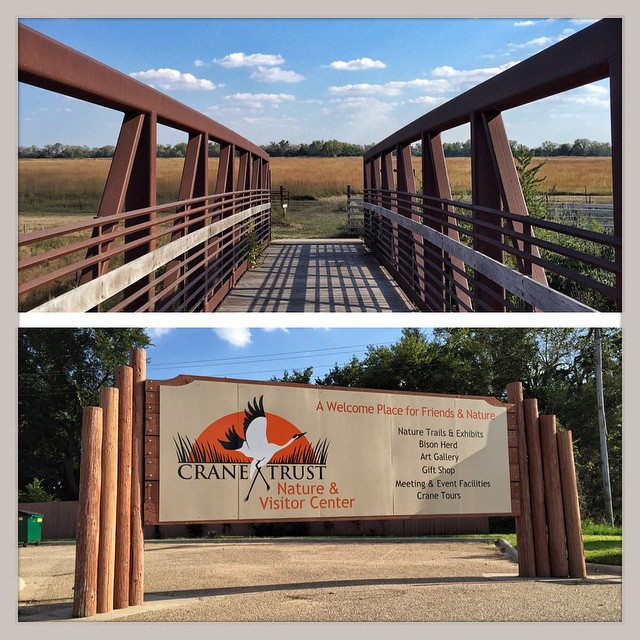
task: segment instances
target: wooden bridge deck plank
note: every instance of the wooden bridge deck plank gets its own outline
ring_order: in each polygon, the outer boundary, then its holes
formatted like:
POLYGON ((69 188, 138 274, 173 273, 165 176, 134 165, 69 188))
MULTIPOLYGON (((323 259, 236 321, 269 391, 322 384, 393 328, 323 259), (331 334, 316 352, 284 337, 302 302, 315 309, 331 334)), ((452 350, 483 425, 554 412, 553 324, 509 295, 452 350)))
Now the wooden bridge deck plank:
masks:
POLYGON ((413 312, 415 308, 367 249, 361 240, 277 240, 272 242, 262 255, 258 266, 246 272, 218 308, 219 312, 413 312))

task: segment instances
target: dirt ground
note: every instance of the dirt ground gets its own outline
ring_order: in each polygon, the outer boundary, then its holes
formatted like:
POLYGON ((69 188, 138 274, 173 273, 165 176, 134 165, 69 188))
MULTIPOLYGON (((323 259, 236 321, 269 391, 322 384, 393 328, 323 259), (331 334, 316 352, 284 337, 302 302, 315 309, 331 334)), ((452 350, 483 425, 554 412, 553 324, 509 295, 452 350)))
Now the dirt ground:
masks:
POLYGON ((24 585, 19 594, 17 621, 51 621, 80 623, 90 621, 150 622, 563 622, 622 622, 622 577, 600 573, 584 579, 524 579, 517 576, 517 565, 490 540, 473 541, 420 539, 251 539, 147 541, 145 548, 145 603, 79 620, 72 617, 75 545, 47 543, 19 549, 18 570, 24 585))

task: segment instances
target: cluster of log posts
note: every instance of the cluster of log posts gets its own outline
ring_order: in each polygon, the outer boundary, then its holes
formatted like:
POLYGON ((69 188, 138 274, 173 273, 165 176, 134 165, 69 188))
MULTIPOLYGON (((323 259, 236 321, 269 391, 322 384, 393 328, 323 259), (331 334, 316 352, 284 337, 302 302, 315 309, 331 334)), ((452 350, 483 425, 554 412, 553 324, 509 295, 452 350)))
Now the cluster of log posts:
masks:
POLYGON ((143 498, 142 491, 144 454, 143 450, 146 355, 145 350, 135 349, 131 354, 129 366, 124 365, 116 368, 115 387, 103 387, 100 391, 99 406, 85 408, 83 414, 80 477, 80 490, 77 528, 73 617, 84 617, 141 604, 144 598, 144 575, 143 498))
MULTIPOLYGON (((86 407, 83 414, 80 478, 80 493, 77 533, 73 617, 87 617, 143 603, 144 565, 143 509, 146 353, 139 348, 131 352, 130 365, 117 367, 114 387, 101 388, 99 407, 86 407)), ((586 572, 571 431, 557 431, 555 416, 539 416, 537 399, 524 399, 522 384, 516 381, 507 386, 508 402, 513 405, 517 437, 517 468, 515 473, 518 486, 519 505, 514 506, 518 552, 519 573, 520 577, 559 577, 586 578, 586 572)))
POLYGON ((571 431, 557 431, 555 415, 539 415, 537 399, 523 399, 522 383, 514 382, 507 386, 508 402, 515 404, 518 437, 520 488, 520 514, 515 517, 518 549, 519 575, 523 577, 561 577, 586 578, 586 570, 571 431))

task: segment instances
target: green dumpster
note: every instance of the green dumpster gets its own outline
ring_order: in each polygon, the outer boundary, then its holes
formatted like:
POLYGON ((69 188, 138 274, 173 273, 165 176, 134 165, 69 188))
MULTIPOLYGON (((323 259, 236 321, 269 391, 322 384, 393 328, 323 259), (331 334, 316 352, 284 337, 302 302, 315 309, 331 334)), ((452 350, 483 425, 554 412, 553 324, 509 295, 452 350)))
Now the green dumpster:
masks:
POLYGON ((42 525, 44 514, 20 510, 18 512, 18 541, 25 547, 30 543, 38 545, 42 537, 42 525))

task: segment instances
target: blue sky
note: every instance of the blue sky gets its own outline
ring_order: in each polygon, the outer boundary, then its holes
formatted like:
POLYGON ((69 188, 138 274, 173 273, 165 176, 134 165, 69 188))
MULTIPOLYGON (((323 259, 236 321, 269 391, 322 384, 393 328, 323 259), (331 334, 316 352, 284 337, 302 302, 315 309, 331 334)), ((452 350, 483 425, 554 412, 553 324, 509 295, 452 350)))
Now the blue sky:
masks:
POLYGON ((229 327, 225 328, 156 328, 147 330, 155 346, 147 348, 148 359, 147 374, 148 379, 169 379, 181 374, 260 380, 269 380, 275 376, 281 377, 285 371, 303 370, 309 366, 314 367, 312 381, 327 374, 334 365, 347 363, 356 354, 360 359, 364 356, 369 345, 391 345, 401 337, 401 328, 264 328, 229 327))
MULTIPOLYGON (((286 139, 293 144, 331 138, 359 144, 375 143, 437 106, 486 79, 591 24, 589 20, 526 18, 288 18, 69 18, 25 19, 21 22, 175 98, 259 144, 286 139)), ((509 138, 531 147, 546 141, 561 143, 581 138, 610 142, 607 80, 503 114, 509 138)), ((121 114, 20 84, 19 91, 19 146, 60 143, 95 147, 116 144, 121 114)), ((158 142, 173 145, 186 140, 185 134, 160 127, 158 142)), ((447 131, 444 141, 468 140, 468 127, 447 131)))

